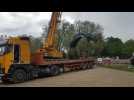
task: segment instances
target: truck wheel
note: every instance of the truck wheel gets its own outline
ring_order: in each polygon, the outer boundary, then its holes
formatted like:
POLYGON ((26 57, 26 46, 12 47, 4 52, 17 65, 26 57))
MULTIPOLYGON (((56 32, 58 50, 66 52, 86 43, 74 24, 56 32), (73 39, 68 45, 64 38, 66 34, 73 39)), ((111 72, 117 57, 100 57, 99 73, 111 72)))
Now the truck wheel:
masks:
POLYGON ((50 75, 54 76, 59 74, 60 72, 60 68, 58 66, 54 65, 50 68, 50 75))
POLYGON ((25 82, 23 81, 27 80, 27 76, 25 71, 22 69, 18 69, 16 70, 15 70, 12 76, 13 82, 14 83, 25 82))

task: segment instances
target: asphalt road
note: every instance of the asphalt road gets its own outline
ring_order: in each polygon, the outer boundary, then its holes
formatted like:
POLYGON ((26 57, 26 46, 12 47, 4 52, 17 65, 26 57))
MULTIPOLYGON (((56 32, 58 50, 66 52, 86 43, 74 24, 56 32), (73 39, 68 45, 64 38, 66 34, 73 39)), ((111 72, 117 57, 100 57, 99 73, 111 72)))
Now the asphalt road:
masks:
POLYGON ((98 67, 93 68, 95 69, 84 70, 80 71, 72 72, 65 73, 58 76, 48 77, 38 79, 30 81, 24 83, 14 84, 6 84, 0 83, 0 87, 133 87, 134 85, 134 73, 130 72, 116 70, 114 69, 98 67))

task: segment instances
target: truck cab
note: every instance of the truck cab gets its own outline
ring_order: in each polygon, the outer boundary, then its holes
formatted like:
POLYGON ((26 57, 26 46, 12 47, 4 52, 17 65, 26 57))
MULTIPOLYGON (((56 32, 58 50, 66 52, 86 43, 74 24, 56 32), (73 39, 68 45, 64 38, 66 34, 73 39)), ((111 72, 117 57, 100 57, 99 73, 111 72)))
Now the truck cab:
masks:
POLYGON ((7 39, 0 39, 0 75, 3 80, 3 78, 6 79, 9 74, 10 74, 12 69, 14 69, 14 66, 17 65, 26 65, 30 64, 30 61, 31 57, 30 59, 31 54, 30 49, 30 41, 28 37, 10 37, 7 39))

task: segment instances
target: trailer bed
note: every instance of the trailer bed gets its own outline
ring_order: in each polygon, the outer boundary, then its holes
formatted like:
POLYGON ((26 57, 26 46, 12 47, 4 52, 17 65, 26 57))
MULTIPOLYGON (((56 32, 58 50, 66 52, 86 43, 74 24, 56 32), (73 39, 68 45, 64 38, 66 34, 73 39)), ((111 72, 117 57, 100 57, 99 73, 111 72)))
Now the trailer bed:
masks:
POLYGON ((70 64, 68 65, 73 64, 86 63, 91 63, 89 62, 94 63, 95 63, 95 60, 92 58, 88 58, 90 59, 76 59, 72 60, 66 59, 60 59, 56 60, 58 59, 54 60, 55 59, 48 60, 50 59, 46 60, 43 64, 37 64, 41 66, 46 65, 54 65, 55 64, 56 65, 61 64, 66 65, 70 64))

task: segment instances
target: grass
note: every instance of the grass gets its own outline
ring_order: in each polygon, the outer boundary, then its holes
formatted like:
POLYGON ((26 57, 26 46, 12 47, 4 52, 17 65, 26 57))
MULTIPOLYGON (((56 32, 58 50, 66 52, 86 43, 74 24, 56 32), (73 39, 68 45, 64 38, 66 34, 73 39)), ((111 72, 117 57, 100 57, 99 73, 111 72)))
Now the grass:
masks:
POLYGON ((131 65, 128 64, 110 64, 110 65, 107 64, 107 65, 101 65, 101 67, 106 67, 106 68, 113 68, 113 69, 122 70, 122 71, 129 71, 129 72, 134 72, 134 66, 130 67, 131 65), (130 68, 129 68, 130 67, 130 68))

